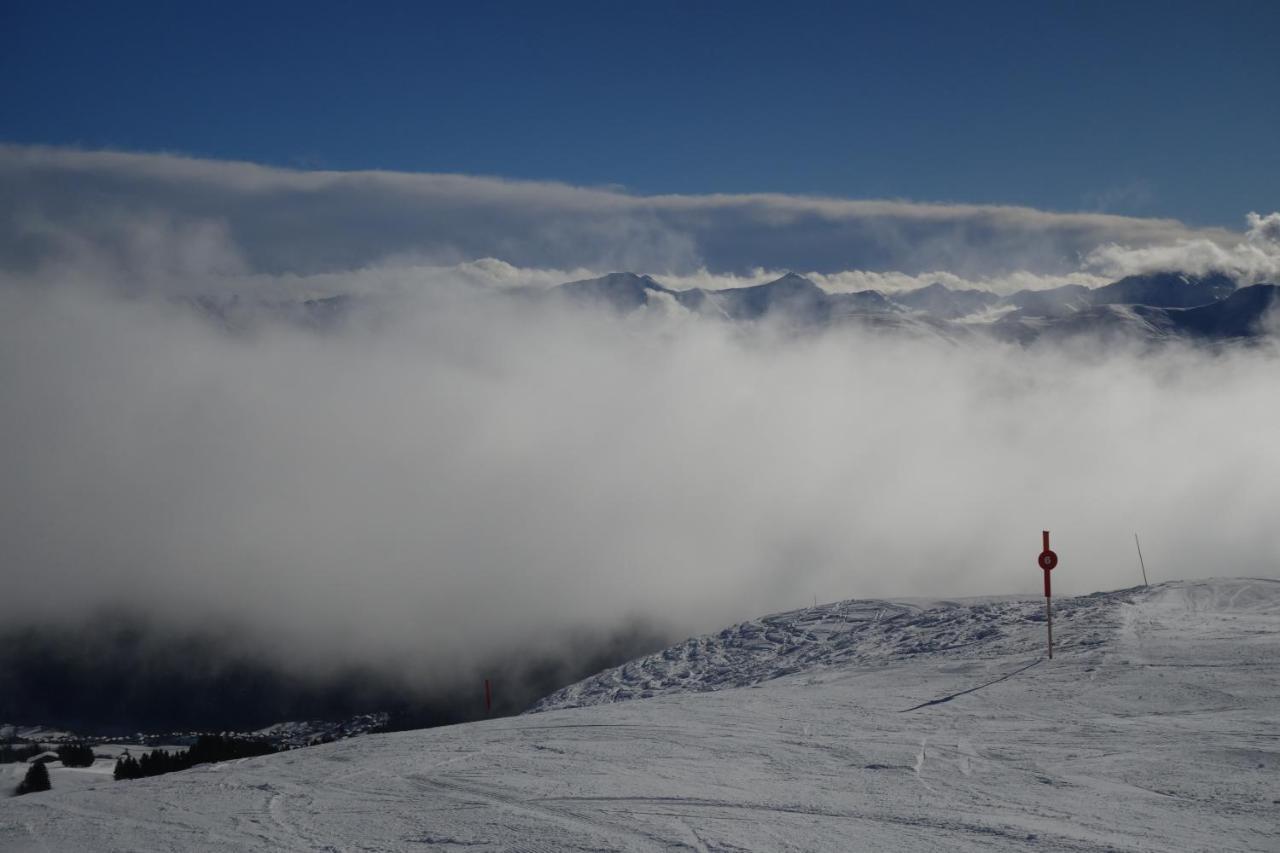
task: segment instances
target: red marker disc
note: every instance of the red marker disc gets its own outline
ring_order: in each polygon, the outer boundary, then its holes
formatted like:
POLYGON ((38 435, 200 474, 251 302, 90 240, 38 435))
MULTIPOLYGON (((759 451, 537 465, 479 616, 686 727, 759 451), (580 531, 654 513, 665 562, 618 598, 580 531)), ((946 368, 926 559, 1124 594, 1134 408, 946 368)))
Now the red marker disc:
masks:
POLYGON ((1058 558, 1055 552, 1051 550, 1045 550, 1039 555, 1038 564, 1041 568, 1047 571, 1055 568, 1058 563, 1058 558))

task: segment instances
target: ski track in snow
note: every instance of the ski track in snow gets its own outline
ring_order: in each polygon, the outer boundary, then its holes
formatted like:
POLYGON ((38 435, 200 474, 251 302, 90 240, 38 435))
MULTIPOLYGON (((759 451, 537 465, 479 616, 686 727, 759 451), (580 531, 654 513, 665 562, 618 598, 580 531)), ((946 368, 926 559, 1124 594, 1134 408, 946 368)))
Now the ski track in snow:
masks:
POLYGON ((450 851, 671 850, 710 851, 779 850, 1277 850, 1280 829, 1280 581, 1232 579, 1174 583, 1057 601, 1055 608, 1055 660, 1043 659, 1043 600, 1006 598, 954 602, 850 601, 753 620, 609 670, 554 694, 525 716, 437 729, 372 736, 131 782, 94 784, 49 792, 0 801, 0 850, 446 850, 450 851))

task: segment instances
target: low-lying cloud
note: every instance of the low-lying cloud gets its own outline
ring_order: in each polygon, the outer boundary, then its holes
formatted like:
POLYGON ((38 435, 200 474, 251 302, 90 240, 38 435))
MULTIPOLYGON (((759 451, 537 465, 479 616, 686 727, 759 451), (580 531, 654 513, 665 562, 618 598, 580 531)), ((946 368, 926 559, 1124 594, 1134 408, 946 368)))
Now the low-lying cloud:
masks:
MULTIPOLYGON (((0 618, 10 623, 77 621, 107 608, 139 608, 173 624, 236 624, 266 654, 296 665, 379 664, 442 680, 511 651, 561 653, 574 635, 640 620, 686 634, 762 613, 847 597, 1035 592, 1040 529, 1050 528, 1063 563, 1054 578, 1064 595, 1134 585, 1139 579, 1131 535, 1140 531, 1153 580, 1228 574, 1275 575, 1279 554, 1270 519, 1280 498, 1280 459, 1274 449, 1277 353, 1272 343, 1213 354, 1171 347, 1153 355, 1117 349, 949 345, 849 329, 798 336, 651 311, 620 317, 506 293, 599 272, 608 237, 564 224, 554 253, 539 256, 537 238, 506 236, 511 261, 492 236, 451 260, 424 260, 378 235, 419 211, 420 195, 474 180, 393 176, 316 175, 174 159, 9 148, 3 170, 29 173, 1 242, 0 331, 0 447, 6 475, 0 483, 0 618), (188 299, 193 293, 226 298, 223 286, 247 302, 346 292, 377 294, 324 333, 269 319, 228 333, 188 299), (111 207, 147 210, 152 230, 113 232, 84 218, 111 207), (93 174, 34 205, 37 184, 70 164, 93 174), (343 242, 343 217, 372 219, 360 237, 343 242), (130 176, 107 188, 96 170, 120 167, 130 176), (265 223, 266 232, 245 240, 245 222, 265 223), (169 184, 206 188, 194 201, 169 184)), ((688 262, 685 277, 751 276, 775 263, 738 245, 736 262, 717 267, 707 241, 719 224, 680 232, 677 225, 717 216, 719 201, 674 201, 689 219, 651 213, 665 235, 643 249, 688 262)), ((593 190, 480 182, 514 218, 547 203, 543 191, 604 213, 647 203, 593 190)), ((1091 216, 1079 220, 1116 243, 1186 232, 1174 224, 1091 216)), ((755 200, 793 243, 815 214, 755 200)), ((469 207, 441 233, 481 227, 469 207)), ((1057 214, 1015 213, 1042 228, 1064 221, 1057 214)))

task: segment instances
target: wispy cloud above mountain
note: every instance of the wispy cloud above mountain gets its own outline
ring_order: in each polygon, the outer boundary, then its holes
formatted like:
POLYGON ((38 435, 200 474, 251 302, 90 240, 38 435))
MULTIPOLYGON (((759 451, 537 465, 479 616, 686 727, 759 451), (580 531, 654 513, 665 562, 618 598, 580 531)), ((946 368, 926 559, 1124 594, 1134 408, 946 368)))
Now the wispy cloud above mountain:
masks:
POLYGON ((453 264, 491 256, 522 268, 636 269, 657 274, 747 274, 756 269, 796 269, 828 275, 854 270, 915 275, 941 270, 970 279, 1024 273, 1062 275, 1077 273, 1091 253, 1118 245, 1135 251, 1185 243, 1228 250, 1244 238, 1220 229, 1193 229, 1174 221, 1084 213, 1056 213, 1016 207, 849 200, 783 195, 700 195, 635 196, 613 190, 467 176, 369 172, 309 172, 161 155, 0 146, 0 176, 8 190, 0 201, 0 213, 8 224, 0 240, 0 261, 5 269, 27 269, 51 258, 72 256, 114 266, 126 274, 159 276, 228 271, 309 274, 395 263, 453 264))
POLYGON ((1166 270, 1174 270, 1194 273, 1225 272, 1245 281, 1275 281, 1280 278, 1280 211, 1264 215, 1249 211, 1246 217, 1248 228, 1242 238, 1226 243, 1201 236, 1179 238, 1171 244, 1140 246, 1111 243, 1093 250, 1085 259, 1084 267, 1092 272, 1110 277, 1166 270))

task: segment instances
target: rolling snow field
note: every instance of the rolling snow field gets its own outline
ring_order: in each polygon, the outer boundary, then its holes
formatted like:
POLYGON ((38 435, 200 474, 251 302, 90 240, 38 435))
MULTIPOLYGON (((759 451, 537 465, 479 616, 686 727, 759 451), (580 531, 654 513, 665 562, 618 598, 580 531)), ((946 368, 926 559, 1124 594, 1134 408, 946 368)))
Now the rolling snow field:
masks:
POLYGON ((131 782, 98 781, 54 790, 0 801, 0 851, 214 850, 676 850, 711 851, 1149 850, 1280 851, 1280 580, 1222 579, 1178 582, 1056 601, 1054 660, 1045 659, 1042 598, 841 602, 760 619, 683 643, 561 690, 524 716, 435 729, 371 736, 131 782))

